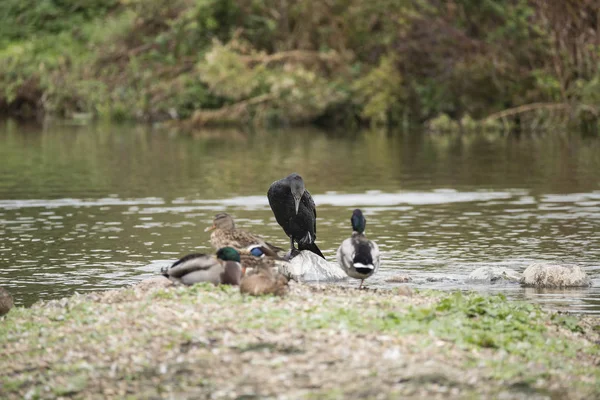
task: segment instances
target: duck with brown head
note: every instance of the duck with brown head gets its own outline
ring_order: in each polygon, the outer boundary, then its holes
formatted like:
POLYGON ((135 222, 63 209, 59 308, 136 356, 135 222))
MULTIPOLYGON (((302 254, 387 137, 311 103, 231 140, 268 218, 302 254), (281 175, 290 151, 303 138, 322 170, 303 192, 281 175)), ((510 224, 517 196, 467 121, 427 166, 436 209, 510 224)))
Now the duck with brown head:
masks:
POLYGON ((286 294, 288 290, 288 278, 278 272, 267 264, 257 264, 254 268, 247 270, 247 272, 242 279, 240 285, 240 292, 243 294, 247 294, 255 296, 274 294, 272 295, 282 296, 286 294))
POLYGON ((243 251, 254 246, 261 246, 276 254, 283 254, 284 250, 267 242, 260 236, 235 227, 235 223, 233 217, 226 213, 220 213, 215 215, 212 226, 206 228, 205 231, 212 231, 210 239, 210 243, 216 250, 225 247, 232 247, 239 251, 243 251))

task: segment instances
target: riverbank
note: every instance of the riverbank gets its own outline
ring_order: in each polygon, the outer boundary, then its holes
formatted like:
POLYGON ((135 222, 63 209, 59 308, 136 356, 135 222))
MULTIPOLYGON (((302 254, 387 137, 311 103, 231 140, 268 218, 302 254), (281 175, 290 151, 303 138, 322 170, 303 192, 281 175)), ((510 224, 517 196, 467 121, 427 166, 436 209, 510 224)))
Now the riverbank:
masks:
POLYGON ((501 2, 494 6, 476 7, 467 1, 437 2, 364 2, 356 0, 337 0, 324 5, 320 2, 215 0, 87 0, 84 6, 73 0, 48 3, 31 0, 4 0, 0 8, 0 114, 31 118, 50 115, 81 121, 97 118, 114 120, 167 121, 176 128, 194 130, 207 125, 283 125, 311 123, 346 128, 360 125, 395 126, 426 126, 433 131, 452 130, 571 128, 597 135, 600 118, 598 4, 588 1, 571 1, 567 7, 535 1, 501 2))
POLYGON ((3 356, 0 361, 0 393, 2 398, 139 398, 162 397, 191 398, 416 398, 452 398, 479 397, 528 398, 532 396, 582 399, 600 396, 599 319, 553 315, 529 304, 510 302, 501 297, 472 294, 429 292, 414 293, 405 285, 393 290, 379 291, 293 284, 288 297, 243 298, 235 288, 206 286, 155 288, 136 287, 82 295, 39 303, 28 309, 13 309, 0 324, 0 340, 3 344, 3 356))

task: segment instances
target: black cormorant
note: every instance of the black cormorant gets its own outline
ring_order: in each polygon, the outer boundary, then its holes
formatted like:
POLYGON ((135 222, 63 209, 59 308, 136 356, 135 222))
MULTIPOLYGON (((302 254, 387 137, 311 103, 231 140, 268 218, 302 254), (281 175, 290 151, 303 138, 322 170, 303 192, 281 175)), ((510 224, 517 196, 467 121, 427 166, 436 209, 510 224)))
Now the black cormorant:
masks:
POLYGON ((290 239, 290 259, 294 254, 294 241, 298 242, 298 250, 308 250, 323 258, 325 258, 315 243, 316 235, 316 210, 314 202, 309 192, 305 188, 303 180, 298 174, 294 173, 284 178, 274 182, 270 187, 267 194, 269 203, 277 221, 290 239))

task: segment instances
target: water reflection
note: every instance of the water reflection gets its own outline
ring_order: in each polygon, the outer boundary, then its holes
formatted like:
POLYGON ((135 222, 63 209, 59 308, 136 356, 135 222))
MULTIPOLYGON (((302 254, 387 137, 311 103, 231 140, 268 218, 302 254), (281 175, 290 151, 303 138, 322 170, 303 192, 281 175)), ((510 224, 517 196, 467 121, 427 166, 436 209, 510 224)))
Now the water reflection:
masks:
POLYGON ((371 287, 391 286, 385 279, 402 272, 410 274, 416 287, 472 289, 504 292, 514 297, 537 301, 547 306, 583 312, 600 312, 600 178, 600 141, 577 136, 535 135, 516 138, 494 135, 391 135, 379 132, 362 132, 345 138, 313 130, 242 133, 238 131, 191 136, 154 131, 143 127, 54 127, 41 130, 6 124, 0 127, 0 258, 0 284, 9 286, 19 304, 30 304, 39 298, 54 298, 80 291, 119 287, 149 276, 179 255, 193 251, 208 251, 208 233, 202 232, 218 211, 233 213, 239 226, 255 231, 275 243, 286 247, 287 241, 269 209, 265 194, 271 182, 294 170, 302 174, 318 206, 318 242, 325 255, 332 260, 339 243, 350 234, 349 219, 352 209, 360 205, 368 219, 367 234, 378 242, 383 253, 383 265, 378 275, 369 279, 371 287), (536 292, 513 285, 465 285, 464 277, 479 266, 496 265, 522 270, 533 261, 572 262, 581 264, 594 279, 593 288, 561 292, 536 292))

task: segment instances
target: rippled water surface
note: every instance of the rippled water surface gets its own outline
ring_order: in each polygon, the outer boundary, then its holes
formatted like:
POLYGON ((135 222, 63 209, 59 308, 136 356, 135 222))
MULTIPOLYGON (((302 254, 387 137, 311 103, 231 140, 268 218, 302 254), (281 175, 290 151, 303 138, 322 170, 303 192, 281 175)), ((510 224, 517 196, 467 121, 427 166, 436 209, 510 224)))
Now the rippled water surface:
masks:
POLYGON ((600 313, 600 140, 574 134, 552 133, 510 136, 492 134, 460 135, 389 134, 367 130, 350 136, 312 130, 293 129, 271 132, 210 131, 192 136, 155 131, 145 127, 88 127, 56 126, 41 128, 0 122, 0 285, 9 287, 18 304, 28 305, 41 298, 54 298, 83 291, 120 287, 155 274, 163 265, 191 251, 211 251, 204 230, 216 212, 227 211, 235 216, 238 226, 259 233, 284 248, 288 242, 268 207, 266 192, 271 182, 295 171, 302 175, 318 206, 318 244, 331 261, 340 242, 350 234, 349 218, 353 209, 360 206, 368 218, 367 233, 383 250, 383 264, 379 273, 367 281, 371 287, 392 286, 384 280, 396 274, 410 274, 415 287, 501 291, 511 297, 536 301, 549 307, 572 311, 600 313), (535 261, 579 263, 593 279, 593 288, 542 292, 513 285, 468 285, 464 278, 479 266, 507 266, 520 271, 535 261))

